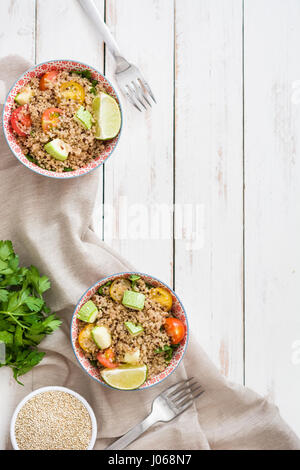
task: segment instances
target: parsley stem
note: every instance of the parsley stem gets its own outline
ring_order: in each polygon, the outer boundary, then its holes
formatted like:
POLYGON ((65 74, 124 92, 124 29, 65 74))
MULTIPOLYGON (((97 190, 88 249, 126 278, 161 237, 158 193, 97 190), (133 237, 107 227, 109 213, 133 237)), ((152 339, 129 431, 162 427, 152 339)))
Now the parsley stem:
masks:
POLYGON ((12 319, 13 320, 21 327, 25 329, 29 329, 28 327, 24 325, 16 319, 13 313, 6 311, 0 311, 0 313, 11 317, 12 319))
POLYGON ((0 313, 5 314, 11 315, 16 316, 14 315, 21 316, 30 316, 34 314, 35 312, 31 311, 33 312, 21 313, 12 313, 15 311, 0 311, 0 313))

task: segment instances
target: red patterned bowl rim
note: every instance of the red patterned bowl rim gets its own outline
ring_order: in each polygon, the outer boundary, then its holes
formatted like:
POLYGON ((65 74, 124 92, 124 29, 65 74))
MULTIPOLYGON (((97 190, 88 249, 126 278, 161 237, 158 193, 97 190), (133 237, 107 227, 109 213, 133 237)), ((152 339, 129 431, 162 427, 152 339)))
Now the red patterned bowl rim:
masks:
POLYGON ((4 134, 8 145, 12 152, 21 163, 31 170, 37 173, 51 178, 62 179, 69 179, 84 175, 99 167, 108 159, 115 149, 118 143, 121 134, 123 122, 123 114, 120 100, 117 93, 112 85, 106 77, 94 68, 82 62, 64 59, 59 60, 53 60, 41 63, 27 70, 13 85, 8 94, 3 107, 2 121, 4 134), (102 153, 85 167, 73 171, 60 173, 47 170, 40 167, 29 161, 24 154, 17 141, 12 131, 10 123, 10 119, 15 97, 22 88, 34 77, 39 77, 43 74, 54 69, 70 71, 71 70, 88 70, 92 72, 92 77, 103 84, 107 92, 115 98, 120 106, 121 114, 121 128, 119 134, 107 144, 105 151, 102 153))
POLYGON ((79 321, 77 318, 77 314, 83 304, 87 302, 96 292, 100 287, 108 282, 120 277, 124 277, 126 278, 132 275, 138 275, 146 282, 156 287, 163 287, 168 289, 172 296, 173 302, 172 312, 184 323, 186 331, 185 336, 176 351, 171 361, 163 372, 146 381, 143 385, 135 390, 144 390, 160 383, 172 374, 176 369, 183 358, 187 347, 189 336, 189 326, 186 312, 180 300, 175 292, 166 284, 153 276, 144 273, 136 272, 121 272, 109 276, 98 281, 85 292, 77 304, 73 313, 70 329, 71 342, 74 354, 80 365, 88 375, 101 384, 107 387, 116 390, 104 382, 100 376, 99 369, 92 364, 84 355, 78 343, 78 329, 79 321))

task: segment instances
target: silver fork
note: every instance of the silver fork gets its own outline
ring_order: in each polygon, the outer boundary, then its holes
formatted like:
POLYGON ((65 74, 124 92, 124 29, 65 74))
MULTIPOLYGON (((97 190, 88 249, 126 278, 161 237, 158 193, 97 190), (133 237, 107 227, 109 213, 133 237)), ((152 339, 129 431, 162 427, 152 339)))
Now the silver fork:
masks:
POLYGON ((118 46, 116 42, 101 16, 95 5, 93 0, 79 0, 79 2, 99 33, 101 35, 114 58, 116 63, 115 77, 122 92, 135 107, 141 112, 143 108, 146 109, 148 104, 151 108, 151 99, 156 103, 155 98, 148 84, 137 67, 126 60, 121 54, 118 46))
POLYGON ((152 405, 152 411, 144 421, 134 427, 119 439, 106 448, 108 450, 120 450, 125 448, 147 430, 149 427, 158 422, 168 422, 172 420, 189 408, 198 397, 204 393, 204 391, 200 384, 192 377, 186 380, 184 380, 170 387, 155 398, 152 405))

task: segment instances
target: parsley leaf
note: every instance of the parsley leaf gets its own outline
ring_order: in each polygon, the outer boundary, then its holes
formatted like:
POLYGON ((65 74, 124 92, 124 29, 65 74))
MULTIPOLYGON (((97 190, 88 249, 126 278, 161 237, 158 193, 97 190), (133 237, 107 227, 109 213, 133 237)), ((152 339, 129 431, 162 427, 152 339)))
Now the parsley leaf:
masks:
POLYGON ((11 241, 0 241, 0 259, 4 261, 6 261, 10 256, 14 254, 13 250, 12 243, 11 241))
POLYGON ((99 288, 98 291, 99 294, 102 295, 104 294, 103 289, 105 287, 109 287, 112 283, 112 281, 108 281, 107 283, 99 288))
POLYGON ((44 303, 45 302, 41 299, 34 297, 27 297, 25 301, 25 303, 31 311, 37 312, 40 311, 44 303))
POLYGON ((43 359, 45 353, 40 351, 27 349, 18 355, 16 360, 12 367, 15 380, 21 385, 23 385, 18 379, 18 377, 23 375, 28 372, 43 359))
POLYGON ((14 338, 13 334, 7 331, 1 331, 0 334, 0 342, 7 344, 5 345, 13 344, 13 340, 14 338))
POLYGON ((37 160, 29 154, 27 154, 26 157, 29 161, 37 165, 38 167, 39 165, 39 164, 37 160))
POLYGON ((28 274, 28 280, 34 287, 37 293, 41 295, 49 289, 50 289, 50 283, 49 279, 45 276, 40 276, 40 274, 37 268, 33 266, 30 266, 28 274))
POLYGON ((82 77, 82 78, 86 78, 90 80, 92 77, 91 71, 89 70, 72 70, 72 72, 70 72, 78 75, 82 77))
POLYGON ((132 275, 129 277, 129 281, 130 280, 132 285, 132 289, 135 291, 139 291, 138 290, 136 287, 136 283, 138 279, 139 281, 140 277, 139 275, 132 275))
POLYGON ((0 289, 0 301, 5 302, 7 301, 9 293, 10 292, 4 289, 0 289))

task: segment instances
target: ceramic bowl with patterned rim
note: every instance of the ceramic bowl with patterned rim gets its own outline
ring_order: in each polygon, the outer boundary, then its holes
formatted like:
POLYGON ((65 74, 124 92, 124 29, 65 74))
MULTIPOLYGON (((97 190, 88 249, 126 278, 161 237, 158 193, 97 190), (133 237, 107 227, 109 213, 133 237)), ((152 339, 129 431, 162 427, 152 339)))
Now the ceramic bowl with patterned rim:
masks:
POLYGON ((88 358, 86 358, 78 343, 79 321, 77 315, 82 306, 97 292, 99 288, 108 282, 116 279, 122 277, 128 278, 132 275, 139 275, 145 282, 154 286, 155 287, 162 287, 167 289, 171 293, 173 301, 172 313, 184 323, 186 332, 184 338, 177 349, 176 349, 172 359, 164 371, 146 381, 138 390, 145 390, 161 382, 169 376, 176 369, 183 358, 188 344, 189 332, 188 321, 186 312, 180 300, 174 291, 164 283, 158 279, 146 274, 137 272, 125 272, 115 274, 100 280, 85 292, 79 301, 74 311, 70 328, 71 342, 74 353, 79 363, 88 375, 101 384, 107 387, 112 388, 104 382, 101 377, 99 369, 90 362, 88 358))
POLYGON ((67 179, 77 177, 86 174, 102 165, 112 153, 116 147, 120 137, 122 126, 118 135, 107 144, 105 150, 89 163, 86 167, 68 172, 58 172, 46 170, 31 162, 27 159, 17 141, 11 127, 10 120, 14 104, 14 100, 16 96, 25 85, 33 78, 40 77, 45 73, 54 70, 66 71, 77 70, 81 71, 86 70, 91 71, 93 79, 97 80, 103 84, 107 92, 116 99, 120 107, 121 113, 121 118, 123 123, 122 109, 119 98, 115 90, 109 81, 99 71, 88 65, 77 61, 67 60, 52 60, 35 66, 24 73, 15 83, 10 90, 4 104, 2 117, 4 134, 8 144, 12 152, 22 164, 31 170, 37 173, 48 177, 60 179, 67 179))

